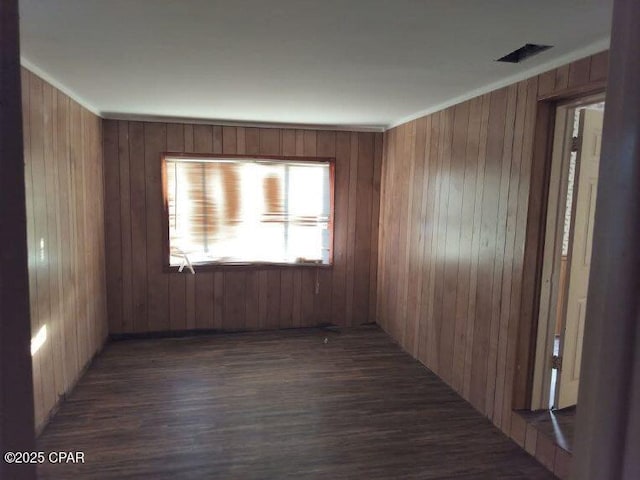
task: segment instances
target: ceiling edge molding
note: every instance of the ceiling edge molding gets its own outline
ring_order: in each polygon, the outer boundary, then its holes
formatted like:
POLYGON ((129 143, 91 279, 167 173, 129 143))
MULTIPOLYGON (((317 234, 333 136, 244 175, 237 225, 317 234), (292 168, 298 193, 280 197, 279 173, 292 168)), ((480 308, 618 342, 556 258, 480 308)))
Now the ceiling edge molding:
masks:
POLYGON ((20 62, 22 66, 48 83, 66 95, 98 117, 102 117, 101 112, 93 105, 61 83, 48 73, 37 66, 21 55, 20 62))
POLYGON ((278 128, 285 129, 318 130, 343 131, 356 132, 375 132, 379 133, 385 131, 385 125, 344 125, 322 124, 304 124, 269 122, 236 121, 220 119, 191 118, 149 115, 125 114, 110 112, 103 112, 101 116, 105 119, 114 120, 148 122, 167 123, 194 124, 253 128, 278 128))
POLYGON ((218 119, 188 118, 164 116, 129 114, 123 114, 112 112, 103 112, 57 80, 51 75, 31 62, 21 55, 21 65, 53 86, 94 114, 105 119, 170 123, 185 123, 264 128, 285 128, 311 130, 324 130, 370 132, 383 132, 403 124, 431 114, 490 92, 518 82, 555 68, 608 49, 610 42, 610 38, 604 38, 589 45, 532 68, 470 91, 432 107, 401 118, 387 125, 350 125, 294 124, 270 122, 235 121, 218 119))
POLYGON ((609 49, 610 38, 604 38, 587 46, 569 53, 517 74, 512 75, 482 87, 473 90, 432 107, 402 118, 389 124, 385 129, 385 131, 392 129, 403 124, 434 113, 493 91, 513 84, 580 59, 609 49))
POLYGON ((104 119, 167 123, 198 124, 263 128, 283 128, 309 130, 327 130, 361 132, 385 132, 385 125, 367 125, 297 124, 269 122, 234 121, 210 118, 190 118, 133 114, 125 114, 110 112, 102 112, 90 103, 57 80, 51 75, 21 55, 21 65, 75 101, 95 115, 104 119))

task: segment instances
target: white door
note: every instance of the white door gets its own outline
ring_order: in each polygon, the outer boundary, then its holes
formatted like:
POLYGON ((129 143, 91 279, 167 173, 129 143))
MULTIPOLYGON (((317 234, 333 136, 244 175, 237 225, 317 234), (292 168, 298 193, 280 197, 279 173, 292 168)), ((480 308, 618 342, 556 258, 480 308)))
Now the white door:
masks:
POLYGON ((562 358, 555 404, 557 408, 565 408, 577 404, 586 305, 593 236, 593 228, 596 199, 603 119, 603 111, 584 109, 580 113, 579 149, 577 159, 577 173, 576 192, 573 227, 573 239, 570 251, 569 284, 568 286, 565 323, 560 348, 562 358))

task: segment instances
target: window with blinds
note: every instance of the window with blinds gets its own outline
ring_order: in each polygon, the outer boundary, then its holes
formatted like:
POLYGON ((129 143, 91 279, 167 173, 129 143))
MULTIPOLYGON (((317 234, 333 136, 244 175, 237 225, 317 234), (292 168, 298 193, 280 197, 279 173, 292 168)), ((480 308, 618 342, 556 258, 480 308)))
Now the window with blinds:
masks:
POLYGON ((330 264, 332 257, 332 182, 333 169, 330 161, 305 161, 285 159, 221 158, 206 158, 175 156, 164 156, 165 205, 168 218, 169 266, 183 265, 186 256, 192 264, 298 264, 303 263, 330 264))

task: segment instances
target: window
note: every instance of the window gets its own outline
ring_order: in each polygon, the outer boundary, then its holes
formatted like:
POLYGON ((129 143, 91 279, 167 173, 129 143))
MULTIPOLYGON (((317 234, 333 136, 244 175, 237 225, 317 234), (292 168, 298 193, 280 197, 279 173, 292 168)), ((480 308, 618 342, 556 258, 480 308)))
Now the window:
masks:
POLYGON ((212 264, 222 265, 253 264, 299 264, 330 265, 332 260, 333 192, 333 163, 332 159, 250 158, 239 156, 207 156, 166 154, 163 159, 164 196, 168 246, 165 251, 171 268, 182 265, 186 260, 195 265, 212 264))

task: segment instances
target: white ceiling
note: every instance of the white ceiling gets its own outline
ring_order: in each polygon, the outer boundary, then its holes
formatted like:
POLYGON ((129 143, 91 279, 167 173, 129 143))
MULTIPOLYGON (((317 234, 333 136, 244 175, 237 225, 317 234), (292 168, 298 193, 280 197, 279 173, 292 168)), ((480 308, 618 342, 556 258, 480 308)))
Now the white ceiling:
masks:
POLYGON ((21 0, 22 62, 97 113, 110 118, 178 118, 257 123, 266 122, 368 128, 385 127, 469 97, 606 48, 610 33, 611 1, 589 0, 116 0, 21 0), (518 65, 495 63, 495 59, 527 43, 554 44, 554 48, 518 65))

